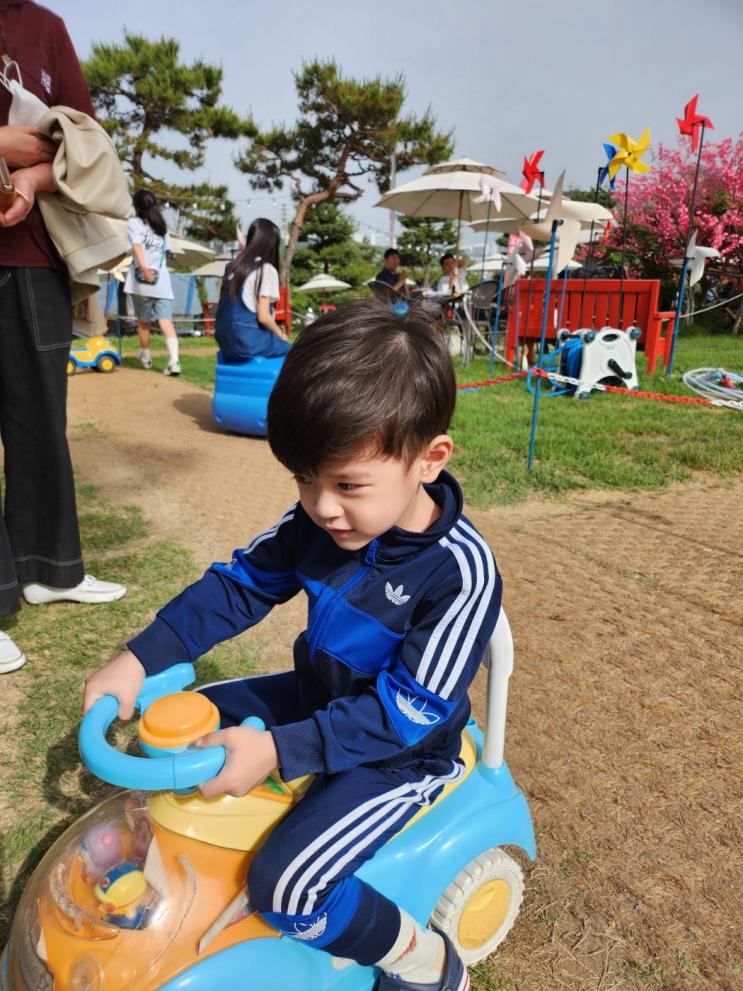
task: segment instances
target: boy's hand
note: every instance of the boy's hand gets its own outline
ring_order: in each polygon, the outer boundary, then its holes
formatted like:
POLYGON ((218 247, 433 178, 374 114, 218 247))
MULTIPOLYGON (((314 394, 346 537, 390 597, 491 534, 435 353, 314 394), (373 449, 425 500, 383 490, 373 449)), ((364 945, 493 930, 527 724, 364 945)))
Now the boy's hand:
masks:
POLYGON ((279 759, 271 731, 259 730, 250 726, 237 726, 215 732, 207 735, 197 742, 199 747, 224 746, 226 751, 226 758, 224 766, 218 775, 199 786, 203 798, 208 799, 224 794, 240 798, 265 780, 268 775, 278 767, 279 759))
POLYGON ((133 714, 135 701, 144 683, 145 669, 139 660, 129 649, 122 653, 86 678, 83 705, 83 716, 87 713, 94 703, 106 695, 113 695, 119 702, 118 717, 122 720, 129 720, 133 714))

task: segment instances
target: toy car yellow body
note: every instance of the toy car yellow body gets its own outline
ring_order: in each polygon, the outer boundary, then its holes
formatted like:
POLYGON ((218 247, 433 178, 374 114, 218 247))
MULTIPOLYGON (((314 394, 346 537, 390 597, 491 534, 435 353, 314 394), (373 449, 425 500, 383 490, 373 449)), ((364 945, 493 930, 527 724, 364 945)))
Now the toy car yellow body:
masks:
POLYGON ((113 372, 117 364, 121 364, 121 357, 110 345, 106 338, 100 335, 87 339, 71 349, 68 364, 68 375, 73 375, 80 368, 93 368, 97 371, 107 373, 113 372))

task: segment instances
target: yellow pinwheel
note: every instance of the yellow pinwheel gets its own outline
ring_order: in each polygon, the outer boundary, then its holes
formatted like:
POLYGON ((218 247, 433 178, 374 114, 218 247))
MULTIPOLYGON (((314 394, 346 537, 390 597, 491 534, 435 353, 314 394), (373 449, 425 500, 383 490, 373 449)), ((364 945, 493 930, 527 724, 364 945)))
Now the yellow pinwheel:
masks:
POLYGON ((641 155, 647 151, 650 145, 650 131, 647 127, 638 141, 634 141, 627 135, 621 132, 606 139, 618 147, 613 159, 608 163, 609 178, 613 179, 622 166, 626 166, 628 170, 637 174, 650 171, 651 167, 640 160, 641 155))

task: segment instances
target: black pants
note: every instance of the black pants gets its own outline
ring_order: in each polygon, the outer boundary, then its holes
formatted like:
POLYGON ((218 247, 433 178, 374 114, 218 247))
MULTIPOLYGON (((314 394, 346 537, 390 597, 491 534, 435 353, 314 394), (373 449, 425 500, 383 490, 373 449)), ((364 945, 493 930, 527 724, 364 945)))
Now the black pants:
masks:
POLYGON ((5 497, 0 523, 0 615, 8 615, 20 609, 18 583, 37 582, 59 587, 73 587, 85 577, 77 517, 73 472, 66 435, 67 366, 72 336, 72 320, 66 271, 47 268, 20 268, 0 266, 0 433, 4 450, 5 497))

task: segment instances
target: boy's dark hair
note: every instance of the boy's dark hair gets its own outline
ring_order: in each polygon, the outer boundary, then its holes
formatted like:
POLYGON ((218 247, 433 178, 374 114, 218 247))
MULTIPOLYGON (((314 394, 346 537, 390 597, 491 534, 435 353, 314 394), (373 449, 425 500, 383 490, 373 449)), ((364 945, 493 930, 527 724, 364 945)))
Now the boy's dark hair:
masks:
POLYGON ((440 263, 443 267, 444 262, 448 259, 454 259, 454 255, 452 253, 448 252, 447 251, 440 259, 440 263))
POLYGON ((385 251, 384 255, 384 259, 386 260, 393 255, 399 255, 399 251, 395 248, 390 247, 385 251))
POLYGON ((304 330, 288 355, 268 401, 267 428, 269 445, 276 458, 295 475, 314 476, 329 466, 344 464, 361 454, 401 459, 409 468, 429 441, 448 430, 456 403, 456 379, 453 364, 443 337, 422 306, 412 305, 405 315, 398 315, 378 300, 361 299, 317 320, 304 330))

